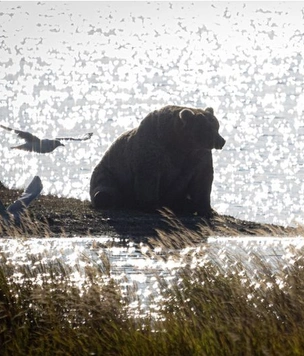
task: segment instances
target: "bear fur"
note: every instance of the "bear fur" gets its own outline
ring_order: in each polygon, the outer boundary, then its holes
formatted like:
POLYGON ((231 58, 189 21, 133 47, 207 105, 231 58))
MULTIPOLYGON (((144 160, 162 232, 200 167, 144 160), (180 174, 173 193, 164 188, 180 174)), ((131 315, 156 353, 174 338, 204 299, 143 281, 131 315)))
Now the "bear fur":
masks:
POLYGON ((142 121, 138 127, 124 133, 112 144, 92 173, 90 184, 90 194, 92 205, 98 209, 135 209, 149 211, 164 207, 168 207, 175 212, 186 212, 196 213, 205 217, 210 217, 212 213, 210 202, 210 197, 213 179, 212 149, 222 149, 225 143, 225 139, 218 134, 219 124, 211 107, 204 110, 177 106, 166 106, 147 115, 142 121))

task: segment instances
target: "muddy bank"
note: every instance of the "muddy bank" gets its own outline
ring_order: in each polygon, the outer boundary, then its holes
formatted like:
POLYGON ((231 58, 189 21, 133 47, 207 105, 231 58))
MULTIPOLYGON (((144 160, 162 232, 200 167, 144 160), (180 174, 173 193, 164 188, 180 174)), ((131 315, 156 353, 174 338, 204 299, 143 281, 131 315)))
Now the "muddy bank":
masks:
MULTIPOLYGON (((166 212, 162 213, 149 214, 140 212, 130 211, 98 211, 92 208, 89 201, 82 201, 71 198, 65 198, 48 195, 44 196, 40 196, 37 200, 33 202, 28 210, 30 220, 38 227, 43 226, 44 228, 38 231, 45 236, 58 237, 63 236, 67 237, 78 236, 92 236, 105 235, 144 242, 151 238, 157 239, 160 234, 156 231, 163 231, 167 234, 173 234, 177 236, 187 231, 187 235, 191 235, 196 239, 202 239, 209 236, 216 235, 238 236, 243 235, 257 236, 261 235, 274 236, 292 236, 300 234, 302 229, 298 228, 280 226, 269 224, 263 224, 237 219, 231 216, 221 215, 215 217, 209 221, 207 221, 197 216, 179 216, 177 218, 166 212)), ((9 190, 0 183, 0 199, 6 207, 15 200, 23 192, 16 190, 9 190)))

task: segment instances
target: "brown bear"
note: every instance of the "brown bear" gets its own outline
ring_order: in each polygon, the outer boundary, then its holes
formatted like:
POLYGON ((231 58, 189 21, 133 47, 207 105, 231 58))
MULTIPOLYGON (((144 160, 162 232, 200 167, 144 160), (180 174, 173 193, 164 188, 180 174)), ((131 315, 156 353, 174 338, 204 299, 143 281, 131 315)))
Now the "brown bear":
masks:
POLYGON ((210 199, 213 177, 212 149, 222 149, 225 143, 225 139, 218 134, 219 124, 211 107, 204 110, 177 106, 166 106, 149 114, 143 119, 138 128, 126 132, 119 137, 106 152, 100 162, 93 171, 90 183, 90 195, 93 207, 100 209, 113 209, 117 208, 128 209, 132 208, 141 210, 150 211, 166 206, 175 212, 193 212, 205 217, 210 217, 213 211, 210 204, 210 199))

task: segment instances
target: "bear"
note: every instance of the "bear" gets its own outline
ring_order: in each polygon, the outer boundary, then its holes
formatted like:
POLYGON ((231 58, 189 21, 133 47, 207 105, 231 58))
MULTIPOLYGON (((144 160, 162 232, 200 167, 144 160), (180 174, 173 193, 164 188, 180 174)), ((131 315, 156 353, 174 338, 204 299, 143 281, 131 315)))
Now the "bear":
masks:
POLYGON ((166 207, 175 213, 194 213, 209 219, 214 213, 210 203, 213 175, 212 149, 222 149, 226 141, 219 133, 219 123, 214 114, 213 108, 202 109, 168 105, 147 115, 141 122, 138 127, 123 133, 109 148, 93 171, 90 182, 90 195, 92 206, 98 209, 133 209, 150 212, 166 207))

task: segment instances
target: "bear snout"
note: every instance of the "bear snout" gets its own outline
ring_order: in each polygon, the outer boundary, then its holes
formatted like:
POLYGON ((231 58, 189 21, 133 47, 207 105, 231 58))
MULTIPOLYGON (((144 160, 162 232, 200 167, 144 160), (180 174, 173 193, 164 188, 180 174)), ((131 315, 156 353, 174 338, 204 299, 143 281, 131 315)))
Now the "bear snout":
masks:
POLYGON ((226 141, 222 136, 218 135, 218 137, 215 143, 215 149, 222 149, 226 142, 226 141))

